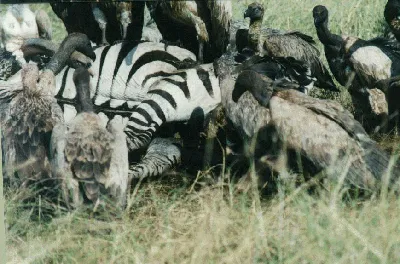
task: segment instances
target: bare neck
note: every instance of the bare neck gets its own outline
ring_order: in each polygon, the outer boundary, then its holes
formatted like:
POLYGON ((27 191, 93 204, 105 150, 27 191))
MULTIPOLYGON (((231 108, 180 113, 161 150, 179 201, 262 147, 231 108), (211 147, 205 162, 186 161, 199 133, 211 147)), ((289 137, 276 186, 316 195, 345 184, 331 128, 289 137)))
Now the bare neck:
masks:
POLYGON ((260 51, 259 44, 260 46, 260 42, 262 23, 262 18, 258 19, 252 20, 250 22, 248 36, 248 44, 250 48, 256 51, 260 51))

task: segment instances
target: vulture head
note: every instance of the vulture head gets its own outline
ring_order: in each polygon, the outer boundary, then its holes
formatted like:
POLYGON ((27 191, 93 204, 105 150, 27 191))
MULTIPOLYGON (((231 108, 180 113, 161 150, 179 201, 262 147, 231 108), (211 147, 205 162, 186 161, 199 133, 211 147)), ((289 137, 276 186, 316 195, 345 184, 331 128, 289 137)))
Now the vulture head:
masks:
POLYGON ((264 8, 262 4, 255 2, 251 4, 250 4, 244 14, 244 18, 250 18, 251 21, 260 20, 264 19, 263 18, 264 12, 264 8))
POLYGON ((317 25, 323 24, 327 22, 328 20, 328 11, 326 7, 322 5, 318 5, 313 8, 313 12, 314 24, 317 25))

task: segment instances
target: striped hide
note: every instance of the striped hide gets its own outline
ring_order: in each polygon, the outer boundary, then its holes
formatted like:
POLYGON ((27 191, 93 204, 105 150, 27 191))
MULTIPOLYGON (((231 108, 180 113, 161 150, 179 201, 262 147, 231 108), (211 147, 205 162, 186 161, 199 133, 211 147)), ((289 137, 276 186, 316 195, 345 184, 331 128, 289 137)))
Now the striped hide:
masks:
MULTIPOLYGON (((93 64, 91 68, 94 74, 91 80, 91 96, 97 113, 101 116, 105 123, 113 116, 118 115, 125 117, 126 127, 125 131, 128 136, 128 141, 131 151, 148 145, 154 133, 163 123, 177 121, 187 121, 195 109, 202 108, 204 115, 214 109, 221 101, 219 86, 212 64, 206 64, 184 70, 180 69, 183 60, 196 60, 195 55, 189 51, 175 46, 167 46, 161 43, 144 42, 139 44, 128 51, 120 44, 101 47, 95 50, 98 59, 93 64)), ((77 98, 75 87, 72 80, 74 69, 67 67, 57 75, 57 81, 56 97, 64 112, 64 116, 66 123, 76 115, 77 98)))
POLYGON ((147 94, 148 98, 140 103, 133 111, 125 128, 125 133, 127 134, 128 145, 131 150, 138 149, 147 145, 158 128, 164 123, 178 121, 187 121, 191 118, 192 114, 199 109, 205 115, 215 109, 221 102, 221 94, 218 80, 214 73, 213 64, 204 64, 194 68, 183 70, 178 70, 172 73, 152 76, 147 80, 152 83, 147 94))
MULTIPOLYGON (((91 80, 91 97, 95 106, 96 112, 102 112, 107 116, 112 116, 118 113, 124 116, 129 116, 132 111, 133 107, 146 98, 146 94, 152 82, 148 82, 146 87, 141 85, 146 76, 159 72, 173 72, 179 67, 179 63, 185 59, 197 60, 195 55, 189 51, 175 46, 166 46, 161 43, 144 42, 137 45, 129 47, 119 44, 111 46, 103 46, 96 49, 95 51, 97 58, 93 63, 91 69, 94 75, 91 80)), ((76 90, 72 79, 74 68, 67 67, 57 75, 56 84, 56 98, 63 109, 66 122, 72 119, 76 114, 75 108, 77 104, 76 90)))
POLYGON ((180 163, 181 159, 181 149, 180 144, 177 140, 168 138, 154 138, 149 145, 144 156, 140 162, 130 167, 129 177, 132 181, 132 179, 138 179, 150 177, 154 177, 160 175, 175 165, 180 163))

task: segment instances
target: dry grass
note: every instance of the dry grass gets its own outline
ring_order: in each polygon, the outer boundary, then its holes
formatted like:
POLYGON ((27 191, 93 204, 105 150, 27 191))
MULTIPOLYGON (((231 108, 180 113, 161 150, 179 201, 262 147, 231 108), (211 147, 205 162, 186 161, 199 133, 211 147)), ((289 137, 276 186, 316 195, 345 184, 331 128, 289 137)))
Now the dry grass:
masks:
MULTIPOLYGON (((254 186, 248 193, 240 193, 229 181, 228 171, 222 181, 210 184, 200 178, 201 187, 193 178, 174 174, 142 184, 133 198, 130 211, 120 212, 112 210, 94 215, 84 210, 66 214, 59 206, 28 190, 17 190, 11 187, 6 189, 7 256, 9 263, 400 263, 400 201, 394 194, 382 195, 377 194, 367 198, 350 195, 342 188, 319 183, 306 183, 297 187, 289 182, 278 184, 277 192, 270 196, 260 195, 254 186), (34 198, 29 204, 21 202, 28 198, 34 198)), ((275 28, 300 30, 315 37, 311 11, 314 5, 325 3, 331 12, 331 31, 371 38, 381 34, 384 0, 351 0, 347 1, 291 0, 270 1, 266 2, 267 12, 265 23, 275 28)), ((241 1, 234 5, 236 18, 241 20, 244 9, 250 1, 241 1)), ((384 147, 390 148, 395 139, 382 140, 384 147)), ((346 92, 336 98, 347 104, 346 92)), ((61 40, 63 32, 57 34, 61 40)))
POLYGON ((329 191, 319 185, 316 193, 310 194, 304 185, 294 189, 288 184, 282 185, 274 197, 261 200, 257 191, 244 194, 235 193, 233 186, 214 185, 203 188, 199 191, 190 191, 189 186, 166 186, 164 182, 157 181, 143 185, 134 199, 133 206, 130 212, 116 213, 117 217, 105 213, 95 217, 83 212, 76 212, 59 216, 49 222, 32 221, 31 211, 19 209, 20 203, 8 196, 7 211, 8 226, 7 245, 7 252, 10 263, 224 263, 400 263, 400 223, 398 219, 400 212, 400 201, 391 194, 383 199, 374 197, 365 200, 345 198, 338 200, 333 191, 329 191))

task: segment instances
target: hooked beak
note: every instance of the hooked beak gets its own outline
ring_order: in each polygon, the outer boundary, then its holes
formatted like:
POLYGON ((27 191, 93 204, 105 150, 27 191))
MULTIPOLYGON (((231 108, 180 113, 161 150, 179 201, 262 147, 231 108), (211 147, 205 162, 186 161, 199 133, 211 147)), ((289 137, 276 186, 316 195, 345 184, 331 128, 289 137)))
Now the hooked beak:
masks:
POLYGON ((250 17, 249 16, 248 11, 247 9, 244 13, 244 18, 250 17))
POLYGON ((87 69, 87 70, 91 77, 93 77, 95 75, 92 69, 91 68, 87 69))

